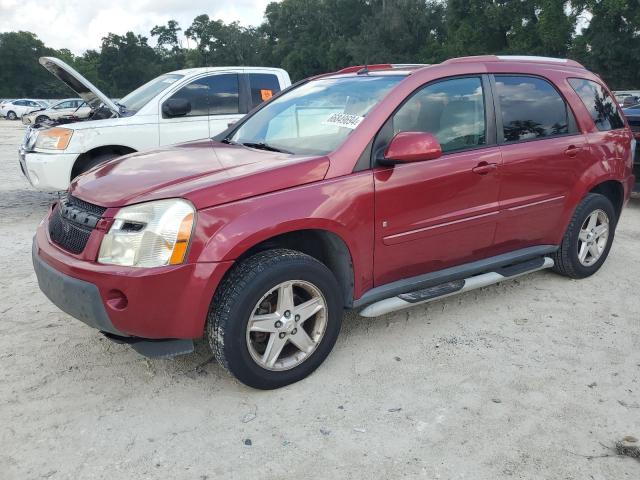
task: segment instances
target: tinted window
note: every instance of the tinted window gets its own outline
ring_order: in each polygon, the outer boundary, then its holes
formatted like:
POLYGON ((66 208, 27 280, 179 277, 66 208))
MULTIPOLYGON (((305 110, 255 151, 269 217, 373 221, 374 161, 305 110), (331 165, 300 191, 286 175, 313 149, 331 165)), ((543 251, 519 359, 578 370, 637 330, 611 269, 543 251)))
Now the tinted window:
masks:
POLYGON ((205 79, 198 79, 184 86, 170 97, 172 99, 188 100, 192 108, 186 116, 190 117, 195 116, 204 116, 208 115, 209 109, 208 104, 209 86, 205 79))
POLYGON ((249 78, 251 94, 251 106, 253 107, 267 100, 280 91, 280 85, 277 76, 273 74, 259 74, 249 74, 249 78))
POLYGON ((223 74, 210 77, 206 77, 210 87, 210 115, 231 114, 235 114, 239 113, 239 99, 238 74, 223 74))
POLYGON ((588 110, 597 128, 602 131, 616 129, 624 127, 624 123, 619 113, 615 102, 602 86, 595 82, 584 79, 569 79, 569 83, 579 96, 588 110))
POLYGON ((75 104, 75 101, 66 101, 58 104, 54 107, 52 108, 57 109, 61 109, 74 108, 75 104))
POLYGON ((400 108, 393 118, 393 124, 394 134, 403 131, 415 131, 432 133, 440 142, 443 152, 472 148, 486 144, 484 95, 480 78, 473 77, 448 80, 427 86, 416 93, 400 108))
POLYGON ((19 106, 26 106, 27 104, 27 102, 23 100, 20 100, 13 102, 14 105, 19 106))
POLYGON ((548 137, 568 133, 568 112, 567 105, 554 87, 546 81, 538 78, 520 76, 495 76, 496 86, 502 117, 504 140, 508 142, 548 137))

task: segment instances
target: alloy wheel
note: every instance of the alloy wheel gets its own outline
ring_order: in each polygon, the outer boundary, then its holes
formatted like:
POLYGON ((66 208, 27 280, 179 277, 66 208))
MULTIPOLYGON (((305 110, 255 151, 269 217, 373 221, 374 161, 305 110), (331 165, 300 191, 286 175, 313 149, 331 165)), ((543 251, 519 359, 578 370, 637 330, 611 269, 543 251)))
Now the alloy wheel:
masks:
POLYGON ((274 371, 289 370, 301 364, 316 350, 324 335, 327 325, 327 303, 321 291, 312 283, 300 280, 284 281, 269 291, 258 301, 253 310, 246 329, 246 341, 252 359, 263 368, 274 371))
POLYGON ((599 209, 594 211, 586 218, 581 227, 578 239, 578 259, 582 265, 589 267, 596 263, 601 257, 607 245, 610 223, 608 215, 603 210, 599 209))

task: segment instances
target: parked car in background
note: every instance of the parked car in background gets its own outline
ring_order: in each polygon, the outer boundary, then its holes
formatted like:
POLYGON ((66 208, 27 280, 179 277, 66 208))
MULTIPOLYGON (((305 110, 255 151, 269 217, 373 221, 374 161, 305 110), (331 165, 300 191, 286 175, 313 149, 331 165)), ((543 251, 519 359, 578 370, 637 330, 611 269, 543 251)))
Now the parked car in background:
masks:
POLYGON ((58 123, 78 121, 88 118, 92 110, 84 100, 80 98, 70 98, 59 101, 52 106, 31 112, 22 116, 22 124, 29 125, 38 124, 52 120, 58 123))
POLYGON ((625 99, 630 98, 632 99, 627 101, 633 101, 634 98, 640 98, 640 91, 634 90, 625 90, 623 91, 617 91, 613 92, 615 96, 616 99, 620 105, 623 105, 625 99))
POLYGON ((10 120, 16 120, 26 114, 38 109, 46 108, 49 105, 40 100, 26 99, 19 99, 15 100, 9 101, 0 106, 0 115, 10 120))
POLYGON ((639 97, 631 95, 627 96, 625 96, 621 105, 624 109, 625 108, 637 105, 639 102, 639 97))
POLYGON ((193 140, 209 138, 226 129, 253 108, 290 85, 289 75, 282 69, 262 67, 210 67, 189 69, 167 73, 152 80, 115 103, 71 67, 55 57, 42 57, 40 63, 77 93, 93 111, 86 121, 57 125, 53 121, 29 127, 19 150, 19 158, 22 171, 36 189, 51 191, 65 190, 77 175, 113 158, 129 153, 160 146, 193 140))
POLYGON ((636 149, 634 163, 634 173, 636 177, 635 192, 640 192, 640 105, 638 104, 628 108, 623 108, 624 114, 634 134, 636 141, 636 149))
MULTIPOLYGON (((259 388, 277 388, 305 378, 325 360, 338 337, 345 307, 370 318, 550 267, 567 278, 585 278, 597 272, 609 254, 620 215, 632 188, 632 134, 615 100, 600 78, 575 61, 545 58, 486 56, 454 59, 430 67, 358 66, 306 80, 264 104, 215 138, 121 157, 75 178, 66 197, 52 208, 37 228, 32 257, 41 290, 64 311, 145 355, 168 356, 193 351, 193 339, 205 336, 220 364, 247 385, 259 388)), ((598 282, 584 285, 597 293, 598 282)))

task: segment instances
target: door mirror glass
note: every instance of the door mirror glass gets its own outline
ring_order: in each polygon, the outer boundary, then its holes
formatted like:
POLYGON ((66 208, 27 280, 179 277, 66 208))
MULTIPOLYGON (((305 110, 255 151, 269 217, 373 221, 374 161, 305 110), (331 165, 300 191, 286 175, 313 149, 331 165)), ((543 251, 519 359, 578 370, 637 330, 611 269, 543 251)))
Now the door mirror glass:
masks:
POLYGON ((442 150, 440 144, 433 134, 422 132, 400 132, 394 136, 385 151, 384 156, 384 160, 391 163, 408 163, 422 161, 433 160, 442 156, 442 150))
POLYGON ((180 98, 174 98, 166 100, 162 107, 163 114, 167 117, 178 117, 188 115, 191 111, 191 104, 188 100, 180 98))

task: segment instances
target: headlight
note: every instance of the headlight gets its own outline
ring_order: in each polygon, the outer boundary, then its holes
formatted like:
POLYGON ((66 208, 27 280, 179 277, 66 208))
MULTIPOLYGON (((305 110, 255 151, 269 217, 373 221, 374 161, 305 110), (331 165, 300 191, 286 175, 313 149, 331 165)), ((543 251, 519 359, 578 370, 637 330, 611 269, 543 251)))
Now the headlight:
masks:
POLYGON ((59 127, 56 127, 40 131, 36 139, 35 148, 58 150, 63 150, 67 148, 73 134, 73 130, 59 127))
POLYGON ((115 217, 114 223, 102 240, 98 259, 98 263, 138 267, 155 267, 167 265, 181 264, 185 260, 193 229, 195 209, 189 202, 181 199, 169 199, 149 202, 122 208, 115 217))

